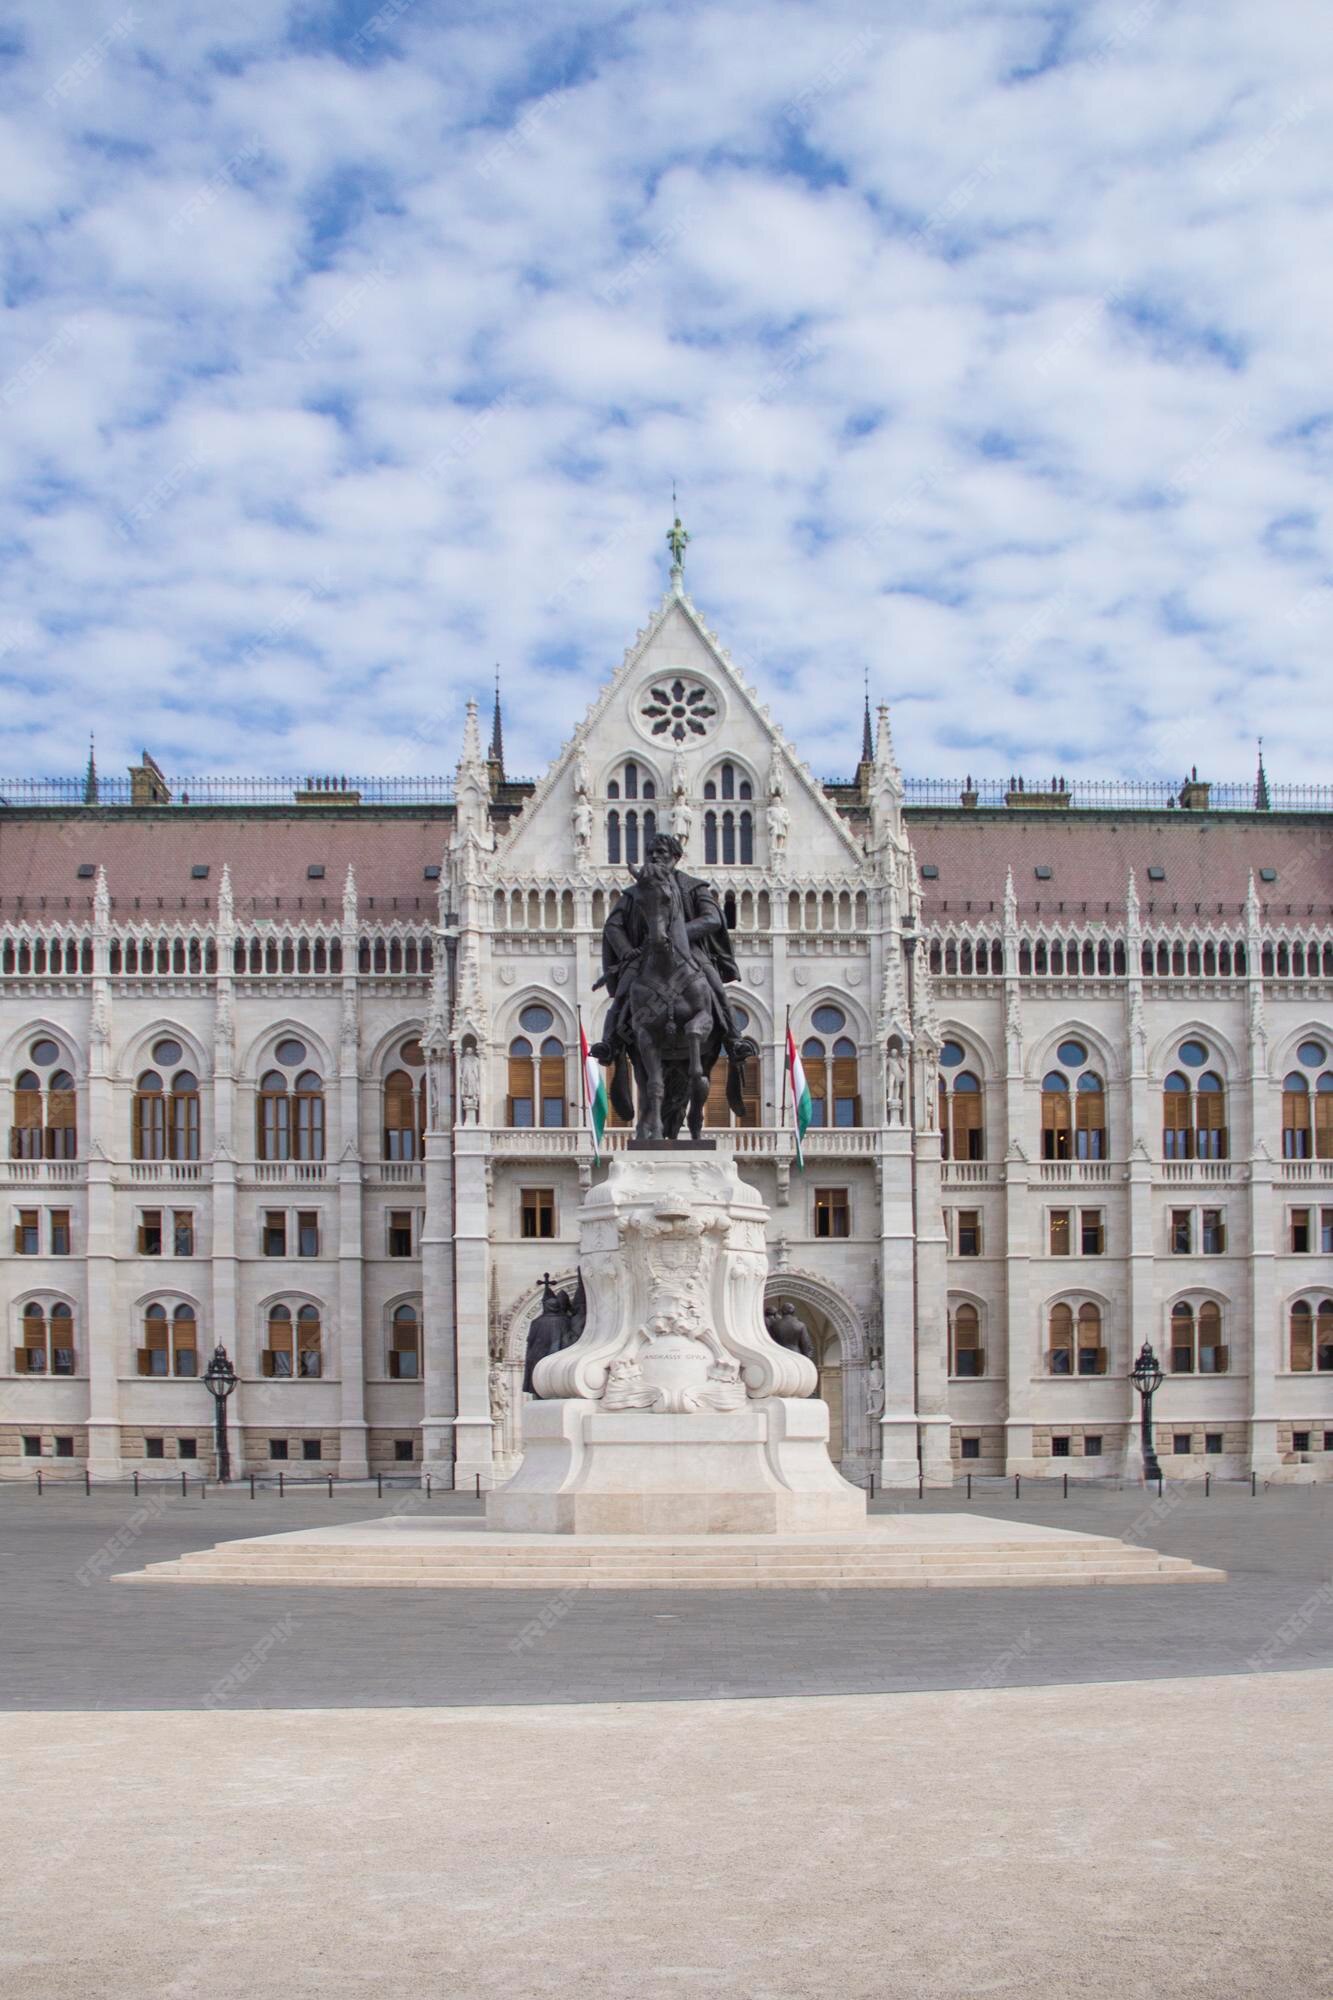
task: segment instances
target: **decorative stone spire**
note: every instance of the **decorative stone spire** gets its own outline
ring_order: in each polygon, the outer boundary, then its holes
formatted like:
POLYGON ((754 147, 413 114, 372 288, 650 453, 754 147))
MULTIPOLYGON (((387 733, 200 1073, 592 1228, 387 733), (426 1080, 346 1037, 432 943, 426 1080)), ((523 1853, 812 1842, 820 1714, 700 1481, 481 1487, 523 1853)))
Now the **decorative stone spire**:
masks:
POLYGON ((1006 934, 1016 933, 1018 925, 1018 908, 1012 866, 1007 868, 1003 904, 1003 926, 1006 934))
POLYGON ((1271 803, 1262 750, 1262 737, 1258 741, 1258 762, 1254 800, 1254 810, 1267 812, 1271 810, 1271 803))
POLYGON ((500 687, 500 668, 497 662, 495 669, 495 686, 492 730, 489 751, 489 760, 494 785, 502 784, 505 780, 502 715, 500 687))
POLYGON ((490 847, 491 768, 482 750, 477 702, 470 698, 467 703, 461 756, 457 768, 455 788, 455 817, 458 842, 465 844, 470 840, 484 847, 490 847))
POLYGON ((1141 911, 1135 872, 1131 866, 1128 879, 1126 902, 1126 912, 1127 932, 1132 936, 1137 936, 1141 925, 1141 911))
POLYGON ((83 802, 86 806, 99 804, 98 780, 95 759, 95 738, 90 734, 90 747, 85 779, 83 802))
POLYGON ((358 895, 353 865, 349 863, 344 884, 342 904, 342 921, 344 931, 355 931, 358 919, 358 895))
POLYGON ((862 765, 873 763, 874 755, 868 682, 868 668, 864 675, 864 698, 861 761, 862 765))
MULTIPOLYGON (((1249 873, 1248 887, 1245 907, 1247 930, 1253 938, 1258 938, 1261 927, 1261 906, 1254 873, 1252 869, 1249 873)), ((1258 971, 1257 965, 1253 970, 1258 971)))
POLYGON ((95 879, 93 901, 93 914, 94 930, 98 933, 104 935, 110 930, 110 899, 105 867, 99 864, 95 879))

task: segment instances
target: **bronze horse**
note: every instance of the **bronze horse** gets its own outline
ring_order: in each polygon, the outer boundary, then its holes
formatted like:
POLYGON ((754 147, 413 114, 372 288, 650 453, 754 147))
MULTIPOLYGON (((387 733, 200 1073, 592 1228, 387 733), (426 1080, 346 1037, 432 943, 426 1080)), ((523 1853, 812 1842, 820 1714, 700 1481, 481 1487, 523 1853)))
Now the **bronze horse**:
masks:
MULTIPOLYGON (((686 1117, 692 1140, 701 1139, 711 1071, 723 1049, 723 1035, 710 982, 690 946, 679 887, 672 869, 649 862, 641 869, 632 868, 648 938, 624 973, 622 989, 627 995, 629 1057, 619 1054, 612 1077, 610 1100, 618 1115, 627 1121, 636 1114, 628 1076, 632 1067, 638 1103, 636 1138, 642 1141, 675 1140, 686 1117)), ((732 1041, 728 1061, 727 1102, 738 1116, 744 1113, 744 1063, 758 1049, 744 1038, 732 1041)))

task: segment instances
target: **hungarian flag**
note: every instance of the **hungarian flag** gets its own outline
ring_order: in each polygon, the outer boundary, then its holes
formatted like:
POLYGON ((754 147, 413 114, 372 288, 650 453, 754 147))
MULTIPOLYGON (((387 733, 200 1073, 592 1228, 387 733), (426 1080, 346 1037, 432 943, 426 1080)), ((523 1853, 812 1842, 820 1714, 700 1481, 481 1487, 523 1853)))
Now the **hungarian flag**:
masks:
POLYGON ((608 1112, 608 1095, 601 1067, 590 1054, 585 1032, 580 1018, 579 1029, 585 1098, 588 1120, 592 1133, 595 1157, 600 1155, 600 1143, 608 1112))
POLYGON ((794 1117, 797 1163, 803 1169, 803 1138, 812 1118, 812 1100, 801 1061, 789 1023, 787 1029, 787 1061, 794 1117))

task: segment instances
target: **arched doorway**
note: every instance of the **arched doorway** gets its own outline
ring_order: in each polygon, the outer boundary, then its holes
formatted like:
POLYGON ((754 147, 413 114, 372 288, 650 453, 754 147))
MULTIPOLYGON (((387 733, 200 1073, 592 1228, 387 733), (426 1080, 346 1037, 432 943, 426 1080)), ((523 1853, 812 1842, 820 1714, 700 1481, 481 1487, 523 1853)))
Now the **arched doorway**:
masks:
POLYGON ((812 1337, 819 1377, 816 1393, 829 1407, 831 1459, 847 1476, 859 1481, 873 1462, 866 1405, 866 1352, 863 1326, 854 1308, 831 1284, 808 1273, 773 1273, 765 1286, 765 1310, 789 1303, 812 1337))

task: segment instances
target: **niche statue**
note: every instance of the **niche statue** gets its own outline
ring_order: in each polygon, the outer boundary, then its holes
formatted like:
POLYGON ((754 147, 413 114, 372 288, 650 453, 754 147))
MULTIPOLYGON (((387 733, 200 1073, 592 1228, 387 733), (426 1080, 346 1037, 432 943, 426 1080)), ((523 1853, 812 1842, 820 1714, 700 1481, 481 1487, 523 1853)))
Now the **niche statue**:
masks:
POLYGON ((531 1324, 527 1340, 522 1388, 526 1392, 535 1394, 533 1374, 537 1362, 574 1344, 582 1335, 586 1321, 587 1301, 581 1272, 572 1299, 567 1290, 553 1291, 548 1272, 543 1275, 543 1296, 541 1310, 531 1324))
POLYGON ((715 892, 707 883, 679 872, 682 844, 672 833, 658 833, 649 844, 643 869, 630 869, 635 881, 609 916, 603 931, 603 984, 613 997, 600 1040, 590 1052, 612 1071, 610 1103, 626 1122, 637 1114, 636 1139, 648 1141, 674 1140, 687 1119, 692 1140, 700 1140, 711 1071, 724 1051, 727 1059, 727 1102, 739 1117, 744 1111, 745 1065, 759 1054, 755 1043, 739 1032, 727 1001, 725 986, 740 979, 726 926, 715 892))

